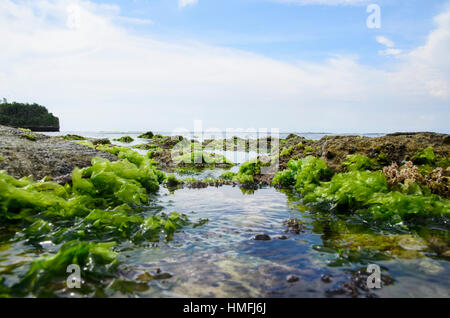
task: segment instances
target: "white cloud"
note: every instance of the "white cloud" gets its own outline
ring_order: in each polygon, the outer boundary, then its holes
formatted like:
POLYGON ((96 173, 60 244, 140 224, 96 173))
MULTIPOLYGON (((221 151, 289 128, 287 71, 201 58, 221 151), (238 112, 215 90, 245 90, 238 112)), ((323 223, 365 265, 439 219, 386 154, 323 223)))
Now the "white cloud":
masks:
POLYGON ((394 56, 398 55, 402 53, 402 51, 403 50, 394 48, 395 47, 395 43, 388 38, 384 36, 377 36, 376 39, 377 42, 387 47, 385 48, 387 49, 378 51, 379 55, 390 56, 390 55, 394 56))
POLYGON ((198 0, 179 0, 178 4, 180 8, 183 8, 190 5, 194 5, 198 3, 198 0))
POLYGON ((331 6, 340 5, 358 5, 370 3, 370 1, 368 0, 268 0, 272 2, 299 4, 302 5, 333 5, 331 6))
POLYGON ((196 43, 187 44, 156 40, 149 36, 132 34, 116 23, 121 11, 117 7, 96 5, 86 1, 68 0, 54 1, 40 0, 15 2, 4 0, 0 2, 0 35, 3 45, 0 51, 0 96, 13 100, 42 103, 61 118, 62 130, 169 130, 176 127, 191 127, 192 119, 202 119, 207 127, 278 127, 283 130, 352 132, 356 131, 415 130, 448 130, 450 92, 450 10, 436 18, 437 27, 423 46, 398 57, 394 68, 389 71, 361 64, 355 57, 337 56, 323 62, 299 61, 294 65, 247 52, 196 43), (67 10, 70 5, 77 7, 75 16, 72 10, 67 10))
POLYGON ((377 42, 381 44, 387 46, 385 47, 391 48, 395 46, 395 43, 386 37, 382 36, 377 36, 376 38, 377 42))

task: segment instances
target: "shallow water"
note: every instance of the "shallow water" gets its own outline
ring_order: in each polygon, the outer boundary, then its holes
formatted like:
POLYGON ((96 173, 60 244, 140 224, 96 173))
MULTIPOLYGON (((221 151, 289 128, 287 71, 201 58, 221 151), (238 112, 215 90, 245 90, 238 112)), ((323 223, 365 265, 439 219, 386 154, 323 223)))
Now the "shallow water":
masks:
MULTIPOLYGON (((450 262, 442 258, 438 258, 425 242, 427 237, 435 236, 449 244, 448 228, 414 229, 420 236, 411 232, 389 231, 374 228, 355 218, 345 217, 341 218, 329 213, 306 208, 296 194, 267 187, 249 193, 231 185, 202 189, 181 189, 171 192, 163 188, 152 199, 152 207, 144 215, 176 211, 187 215, 194 222, 207 218, 209 222, 199 227, 187 227, 175 234, 172 241, 137 245, 125 242, 116 247, 121 263, 117 276, 104 288, 88 295, 60 288, 55 294, 64 297, 95 296, 122 297, 126 296, 149 297, 324 297, 335 296, 342 297, 376 295, 382 297, 450 297, 450 262), (367 276, 357 277, 351 271, 365 270, 369 264, 378 264, 382 269, 382 279, 385 284, 381 289, 366 290, 357 287, 357 280, 365 280, 367 276), (282 221, 295 217, 302 225, 302 232, 286 232, 287 228, 282 221), (253 240, 256 234, 267 234, 272 238, 268 241, 253 240), (343 289, 344 284, 355 286, 356 291, 353 295, 343 289), (159 273, 159 279, 147 279, 146 273, 159 273), (288 275, 299 277, 297 282, 287 282, 288 275), (332 276, 329 282, 321 279, 324 274, 332 276)), ((0 273, 8 273, 3 276, 7 285, 12 285, 25 270, 15 265, 22 261, 30 261, 45 250, 50 251, 58 249, 50 242, 40 242, 41 249, 30 246, 28 242, 21 241, 8 245, 8 235, 3 232, 0 236, 0 273)), ((216 177, 222 173, 221 169, 196 172, 196 177, 216 177)))

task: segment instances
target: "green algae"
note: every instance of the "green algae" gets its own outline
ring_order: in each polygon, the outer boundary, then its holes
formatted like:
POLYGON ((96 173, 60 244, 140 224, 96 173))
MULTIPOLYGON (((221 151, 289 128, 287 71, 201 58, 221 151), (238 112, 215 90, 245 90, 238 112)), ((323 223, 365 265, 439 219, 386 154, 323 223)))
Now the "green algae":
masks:
POLYGON ((348 155, 343 163, 343 164, 347 169, 347 171, 356 171, 371 170, 375 162, 366 156, 359 154, 354 154, 352 155, 348 155))
POLYGON ((154 137, 154 133, 150 131, 145 133, 144 133, 138 136, 138 138, 145 139, 152 139, 154 137))
POLYGON ((62 137, 61 138, 65 140, 72 141, 78 141, 87 140, 87 138, 85 137, 73 134, 68 134, 62 137))
POLYGON ((10 288, 4 290, 0 281, 0 294, 23 295, 31 294, 40 296, 51 295, 50 286, 54 282, 60 284, 62 276, 67 277, 66 268, 68 264, 77 264, 83 268, 84 278, 91 280, 95 278, 100 280, 113 271, 111 265, 117 263, 116 254, 111 249, 117 241, 130 241, 136 244, 143 242, 157 242, 162 238, 169 242, 176 231, 187 225, 200 226, 190 222, 186 216, 178 213, 143 215, 142 211, 149 205, 149 194, 156 192, 166 177, 163 173, 155 168, 154 161, 127 148, 97 145, 96 148, 116 154, 120 159, 114 163, 102 158, 93 158, 91 166, 83 169, 75 169, 72 174, 72 183, 63 186, 46 179, 35 181, 31 178, 14 179, 4 171, 0 171, 0 222, 5 226, 9 227, 30 244, 37 244, 44 241, 50 241, 56 244, 62 244, 57 253, 52 256, 48 256, 17 266, 30 266, 26 274, 20 276, 20 281, 10 288))
POLYGON ((132 137, 128 136, 125 136, 118 138, 112 140, 117 141, 124 143, 130 143, 134 141, 134 139, 132 137))
POLYGON ((221 174, 219 178, 226 180, 232 180, 236 175, 237 177, 237 174, 233 172, 229 171, 227 172, 226 172, 222 174, 221 174))
POLYGON ((432 165, 435 163, 436 157, 434 153, 434 151, 432 147, 428 147, 426 148, 421 150, 416 153, 411 159, 413 163, 421 165, 424 164, 432 165))
POLYGON ((328 203, 332 211, 339 213, 354 213, 361 216, 370 221, 380 221, 392 224, 407 222, 412 224, 429 220, 445 223, 446 218, 450 217, 450 201, 430 193, 429 189, 420 186, 415 183, 409 183, 392 192, 388 186, 385 174, 380 171, 371 171, 365 170, 373 167, 373 160, 361 155, 354 155, 346 160, 346 165, 349 172, 333 174, 322 159, 310 156, 299 160, 291 160, 288 164, 288 169, 277 173, 274 177, 273 184, 285 187, 293 186, 295 181, 295 189, 303 195, 303 202, 307 204, 328 203))
POLYGON ((32 141, 36 141, 36 137, 34 135, 30 134, 24 134, 23 133, 22 138, 32 141))

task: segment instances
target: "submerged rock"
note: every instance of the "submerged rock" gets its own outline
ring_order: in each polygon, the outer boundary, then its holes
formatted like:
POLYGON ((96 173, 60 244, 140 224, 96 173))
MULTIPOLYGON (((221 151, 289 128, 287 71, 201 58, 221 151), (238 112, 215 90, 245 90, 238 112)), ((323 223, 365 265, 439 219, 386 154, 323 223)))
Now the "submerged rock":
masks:
POLYGON ((287 276, 286 280, 288 283, 292 283, 296 282, 300 280, 298 276, 292 275, 288 275, 290 276, 287 276))
POLYGON ((266 241, 271 240, 271 237, 269 235, 265 234, 256 234, 253 239, 255 240, 262 241, 266 241))

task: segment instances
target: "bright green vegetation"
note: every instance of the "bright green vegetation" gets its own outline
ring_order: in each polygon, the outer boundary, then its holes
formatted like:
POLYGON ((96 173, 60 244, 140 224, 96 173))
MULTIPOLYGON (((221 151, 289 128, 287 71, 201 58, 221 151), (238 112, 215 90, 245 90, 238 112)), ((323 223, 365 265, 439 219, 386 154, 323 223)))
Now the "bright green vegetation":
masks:
POLYGON ((154 136, 153 132, 149 131, 151 132, 147 132, 138 136, 138 138, 147 139, 152 139, 154 136))
POLYGON ((185 153, 174 158, 173 157, 173 161, 178 165, 186 165, 205 164, 209 165, 222 164, 232 165, 232 163, 227 160, 225 156, 218 154, 205 152, 200 150, 193 150, 195 151, 185 153))
POLYGON ((371 170, 375 163, 377 162, 365 156, 360 154, 355 154, 351 155, 348 155, 346 159, 342 164, 346 167, 348 171, 358 171, 371 170))
POLYGON ((128 136, 124 136, 116 139, 114 139, 114 141, 118 141, 124 143, 130 143, 134 141, 134 139, 132 137, 128 136))
POLYGON ((427 164, 431 165, 435 163, 436 155, 435 157, 434 151, 432 147, 428 147, 418 152, 413 156, 412 161, 413 163, 421 165, 422 164, 427 164))
MULTIPOLYGON (((161 238, 171 240, 175 232, 185 226, 200 226, 196 224, 191 224, 186 216, 175 212, 168 214, 157 212, 148 213, 149 196, 157 191, 166 178, 164 174, 155 168, 155 161, 125 147, 99 145, 95 148, 118 155, 120 159, 114 163, 99 157, 94 158, 90 167, 74 170, 72 176, 72 184, 60 185, 47 179, 36 181, 29 178, 15 179, 2 170, 0 174, 0 223, 4 230, 16 232, 17 237, 34 245, 47 240, 60 247, 56 253, 52 252, 34 260, 30 263, 18 264, 26 269, 17 283, 10 290, 0 284, 0 294, 22 296, 30 294, 43 296, 52 294, 47 287, 59 279, 64 281, 67 276, 66 269, 69 264, 77 264, 83 268, 83 278, 92 283, 98 283, 113 274, 114 269, 118 262, 114 250, 115 242, 129 241, 138 244, 142 242, 158 242, 161 238)), ((175 181, 174 176, 168 176, 168 184, 175 181)), ((94 147, 91 142, 83 141, 81 143, 94 147)), ((2 275, 8 272, 2 271, 2 275)))
POLYGON ((182 181, 176 178, 174 174, 169 174, 166 179, 166 183, 168 187, 175 187, 182 183, 182 181))
POLYGON ((291 160, 288 164, 288 169, 277 173, 273 180, 273 184, 285 187, 294 186, 297 191, 304 195, 304 203, 328 203, 334 212, 343 213, 355 213, 371 220, 385 220, 393 224, 405 221, 412 221, 419 222, 428 219, 432 219, 439 222, 440 218, 448 218, 450 214, 450 201, 442 198, 437 195, 433 195, 428 191, 417 188, 413 185, 400 191, 392 191, 388 187, 386 177, 382 171, 368 171, 372 166, 373 161, 364 156, 358 155, 353 155, 348 157, 344 164, 349 172, 333 174, 322 159, 311 156, 298 160, 291 160))
POLYGON ((62 137, 64 140, 73 141, 86 140, 86 138, 85 137, 73 134, 68 134, 62 137))
POLYGON ((229 171, 224 173, 220 176, 221 179, 228 180, 232 180, 237 174, 233 172, 229 171))
POLYGON ((254 178, 252 177, 261 173, 261 169, 262 163, 259 159, 254 159, 247 162, 242 163, 242 164, 239 169, 238 174, 233 177, 233 181, 238 182, 242 184, 245 184, 254 183, 254 178))
POLYGON ((15 127, 33 128, 46 127, 53 127, 59 130, 59 119, 52 114, 48 112, 46 108, 37 104, 27 104, 12 102, 14 103, 6 103, 0 104, 0 125, 3 125, 15 127))
POLYGON ((36 139, 36 137, 34 135, 30 134, 24 134, 23 133, 22 138, 28 139, 26 140, 35 141, 36 139))

